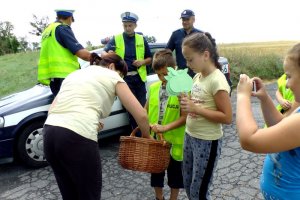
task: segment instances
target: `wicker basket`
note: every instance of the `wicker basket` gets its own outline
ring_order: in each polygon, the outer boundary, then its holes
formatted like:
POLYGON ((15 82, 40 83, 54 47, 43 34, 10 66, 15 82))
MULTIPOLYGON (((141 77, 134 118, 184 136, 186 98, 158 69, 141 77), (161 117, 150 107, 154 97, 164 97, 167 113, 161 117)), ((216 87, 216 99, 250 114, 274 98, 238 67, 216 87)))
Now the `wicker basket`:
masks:
POLYGON ((120 136, 119 160, 120 165, 124 168, 129 170, 145 172, 152 173, 159 173, 167 169, 170 159, 170 144, 162 139, 162 135, 160 134, 161 139, 160 141, 143 138, 135 137, 136 132, 140 129, 136 128, 133 131, 130 136, 120 136))

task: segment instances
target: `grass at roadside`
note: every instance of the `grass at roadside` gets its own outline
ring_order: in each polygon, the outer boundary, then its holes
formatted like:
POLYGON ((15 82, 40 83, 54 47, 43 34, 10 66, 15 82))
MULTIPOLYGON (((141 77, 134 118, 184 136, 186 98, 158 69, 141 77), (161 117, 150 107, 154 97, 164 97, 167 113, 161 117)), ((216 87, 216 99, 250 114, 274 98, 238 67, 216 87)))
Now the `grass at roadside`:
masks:
POLYGON ((280 41, 276 42, 269 42, 251 43, 229 44, 219 44, 219 54, 229 59, 228 60, 230 65, 231 74, 231 78, 233 82, 235 88, 239 79, 239 75, 242 73, 248 74, 250 77, 257 76, 265 80, 271 80, 279 78, 283 72, 283 59, 288 49, 298 42, 295 41, 280 41))
POLYGON ((31 87, 37 83, 37 65, 39 54, 39 52, 29 52, 27 53, 23 53, 11 54, 0 56, 0 97, 5 96, 14 92, 23 91, 21 90, 27 89, 31 87))
MULTIPOLYGON (((258 76, 267 81, 277 79, 283 73, 282 62, 287 50, 292 46, 298 42, 296 41, 281 41, 277 42, 244 43, 236 44, 219 44, 218 46, 220 55, 228 58, 231 72, 231 78, 235 88, 239 78, 239 74, 244 73, 248 74, 251 77, 258 76)), ((39 52, 29 52, 25 53, 11 54, 8 55, 0 56, 0 97, 32 87, 37 83, 37 64, 39 56, 39 52)))

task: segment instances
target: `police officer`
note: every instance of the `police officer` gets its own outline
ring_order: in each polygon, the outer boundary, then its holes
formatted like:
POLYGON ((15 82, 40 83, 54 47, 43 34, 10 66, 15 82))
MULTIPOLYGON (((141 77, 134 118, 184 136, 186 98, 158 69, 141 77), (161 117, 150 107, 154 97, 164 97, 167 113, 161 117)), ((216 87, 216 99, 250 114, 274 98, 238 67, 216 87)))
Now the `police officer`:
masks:
MULTIPOLYGON (((174 31, 171 36, 167 44, 167 48, 174 52, 175 49, 176 55, 176 62, 179 69, 184 69, 188 66, 186 66, 186 61, 183 56, 182 54, 182 50, 181 46, 183 40, 186 36, 196 32, 202 32, 201 30, 194 28, 195 16, 194 12, 192 10, 186 9, 181 13, 182 25, 184 27, 174 31)), ((190 71, 190 68, 188 72, 191 77, 193 77, 195 73, 191 70, 190 71)))
POLYGON ((40 57, 38 65, 38 81, 45 85, 49 85, 52 92, 55 96, 59 91, 62 82, 67 75, 76 70, 80 68, 77 56, 78 57, 84 60, 89 61, 90 57, 90 52, 88 51, 77 41, 71 28, 71 24, 75 21, 73 15, 74 10, 55 10, 57 15, 56 21, 47 26, 47 28, 43 31, 42 35, 40 57))
MULTIPOLYGON (((111 51, 115 52, 126 61, 128 68, 128 72, 124 79, 128 85, 132 92, 139 101, 142 106, 144 106, 146 101, 146 89, 145 84, 147 75, 146 66, 147 65, 151 64, 152 56, 149 46, 146 40, 143 35, 135 32, 137 26, 138 16, 131 12, 125 12, 121 14, 121 20, 122 18, 124 32, 120 34, 113 36, 105 47, 103 53, 111 51)), ((133 117, 128 113, 130 122, 132 129, 134 129, 137 125, 133 117)))

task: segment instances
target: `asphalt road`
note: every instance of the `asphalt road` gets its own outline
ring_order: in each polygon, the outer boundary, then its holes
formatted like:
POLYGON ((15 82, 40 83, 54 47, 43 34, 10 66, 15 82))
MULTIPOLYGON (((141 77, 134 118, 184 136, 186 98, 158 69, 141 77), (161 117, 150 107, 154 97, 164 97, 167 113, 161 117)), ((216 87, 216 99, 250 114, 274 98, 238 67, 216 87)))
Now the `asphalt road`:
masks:
MULTIPOLYGON (((259 189, 259 179, 264 156, 247 152, 241 149, 236 132, 235 116, 236 100, 236 94, 234 91, 232 95, 233 116, 233 124, 224 126, 224 138, 222 152, 214 178, 213 184, 211 188, 212 199, 223 200, 232 200, 236 199, 241 200, 258 200, 263 199, 259 189)), ((99 150, 102 157, 103 173, 103 180, 102 199, 107 200, 154 200, 154 193, 150 185, 150 176, 146 173, 136 172, 122 169, 117 161, 119 144, 119 135, 108 139, 101 140, 99 144, 99 150)), ((35 170, 26 168, 19 164, 15 163, 0 165, 0 200, 53 200, 62 199, 59 192, 57 185, 50 167, 35 170)), ((256 120, 262 128, 264 124, 260 109, 258 100, 253 98, 252 103, 253 110, 256 120)), ((274 97, 277 84, 273 83, 266 86, 270 94, 274 97)), ((180 200, 188 199, 187 198, 183 189, 178 196, 180 200)), ((165 187, 167 197, 169 190, 165 187)))

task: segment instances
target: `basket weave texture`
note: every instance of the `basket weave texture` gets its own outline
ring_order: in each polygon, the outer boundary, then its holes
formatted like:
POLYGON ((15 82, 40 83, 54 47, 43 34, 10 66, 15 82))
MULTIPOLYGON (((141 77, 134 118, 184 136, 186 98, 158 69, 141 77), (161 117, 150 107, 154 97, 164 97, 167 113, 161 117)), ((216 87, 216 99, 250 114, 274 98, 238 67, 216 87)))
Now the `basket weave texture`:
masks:
POLYGON ((167 169, 170 159, 170 144, 164 140, 160 140, 160 141, 143 138, 135 137, 135 133, 136 133, 138 129, 134 129, 130 136, 121 136, 120 138, 119 159, 119 163, 123 168, 131 170, 152 173, 159 173, 167 169))

